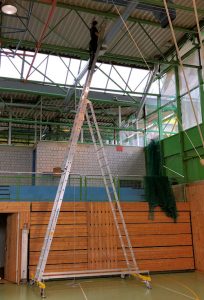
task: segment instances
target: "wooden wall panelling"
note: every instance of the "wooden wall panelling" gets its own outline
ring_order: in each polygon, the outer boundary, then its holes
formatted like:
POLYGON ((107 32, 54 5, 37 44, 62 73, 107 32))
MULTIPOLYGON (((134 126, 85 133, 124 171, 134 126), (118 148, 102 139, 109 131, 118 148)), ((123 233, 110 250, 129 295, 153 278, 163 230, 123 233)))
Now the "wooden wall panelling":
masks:
POLYGON ((195 259, 195 263, 196 269, 200 271, 204 271, 204 183, 202 180, 201 182, 190 184, 187 187, 187 197, 190 202, 191 212, 192 225, 193 239, 194 249, 195 259))
MULTIPOLYGON (((148 212, 149 208, 148 203, 146 202, 121 202, 121 207, 123 211, 139 211, 148 212)), ((179 212, 182 211, 190 211, 190 203, 186 202, 178 202, 177 204, 177 208, 179 212)), ((160 211, 162 210, 158 207, 156 209, 155 207, 155 212, 160 211)))
POLYGON ((175 224, 171 218, 166 217, 160 208, 155 209, 154 217, 153 221, 149 219, 148 208, 148 203, 122 203, 123 212, 131 240, 140 269, 148 269, 152 271, 166 271, 194 269, 194 264, 190 218, 190 207, 189 203, 178 203, 177 208, 179 212, 179 217, 175 224))
MULTIPOLYGON (((191 258, 184 258, 161 259, 155 259, 149 260, 151 259, 145 260, 138 260, 138 265, 140 269, 140 270, 159 271, 178 271, 193 270, 194 268, 194 261, 193 257, 191 258)), ((119 265, 121 268, 125 268, 127 266, 126 265, 125 261, 120 261, 119 265)))
MULTIPOLYGON (((74 210, 74 203, 64 203, 63 207, 56 230, 46 269, 50 271, 104 269, 111 268, 126 267, 126 265, 117 233, 109 203, 100 202, 77 203, 75 213, 74 210), (75 224, 73 224, 73 212, 75 215, 75 224)), ((149 220, 148 207, 147 203, 121 203, 123 210, 133 248, 137 258, 138 264, 141 269, 148 269, 152 271, 159 271, 182 270, 194 269, 194 264, 190 218, 190 208, 189 203, 179 203, 178 207, 179 213, 179 217, 176 224, 159 209, 155 209, 154 220, 149 220)), ((45 232, 46 227, 51 209, 51 203, 33 203, 31 215, 31 231, 30 247, 33 257, 30 261, 30 271, 34 270, 37 263, 45 232)))
POLYGON ((116 268, 117 262, 117 240, 115 226, 113 220, 112 214, 110 210, 110 206, 108 203, 98 202, 93 202, 89 204, 89 214, 88 221, 89 221, 88 228, 88 261, 89 269, 95 270, 112 268, 116 268))
MULTIPOLYGON (((81 270, 82 267, 87 268, 87 203, 72 202, 66 203, 66 202, 62 204, 62 209, 60 213, 49 255, 46 268, 47 271, 55 271, 59 270, 60 266, 64 266, 61 270, 81 270)), ((30 253, 29 268, 30 274, 34 274, 39 257, 45 233, 50 216, 50 214, 52 207, 52 203, 37 203, 32 203, 31 210, 30 248, 30 253)))
MULTIPOLYGON (((74 249, 78 250, 87 249, 87 236, 85 237, 69 237, 65 236, 67 237, 58 237, 54 238, 51 247, 51 251, 57 251, 74 250, 74 249)), ((30 241, 30 249, 33 251, 41 251, 41 250, 43 243, 44 238, 31 238, 30 241)))
MULTIPOLYGON (((87 209, 87 207, 86 202, 63 202, 60 210, 61 212, 66 211, 66 212, 68 211, 73 212, 74 207, 75 209, 75 211, 86 211, 87 209)), ((53 202, 32 202, 32 204, 31 208, 32 212, 36 211, 41 212, 51 211, 53 206, 53 202)))

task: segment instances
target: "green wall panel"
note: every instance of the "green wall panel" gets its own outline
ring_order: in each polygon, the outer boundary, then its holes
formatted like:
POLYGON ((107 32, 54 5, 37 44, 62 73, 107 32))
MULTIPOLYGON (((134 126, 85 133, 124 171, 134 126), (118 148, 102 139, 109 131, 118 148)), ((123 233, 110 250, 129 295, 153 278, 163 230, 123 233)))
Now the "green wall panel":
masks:
MULTIPOLYGON (((197 151, 204 160, 204 149, 202 145, 201 139, 197 127, 186 130, 187 135, 183 132, 181 132, 181 136, 178 134, 169 138, 163 140, 162 143, 163 155, 166 167, 167 167, 183 175, 186 175, 184 182, 191 182, 204 179, 204 167, 200 165, 200 160, 196 152, 197 151), (180 141, 180 136, 183 143, 183 146, 180 141), (184 150, 182 152, 182 145, 184 150), (188 140, 191 139, 192 143, 188 140), (185 169, 185 174, 183 173, 185 169), (196 150, 195 152, 194 146, 196 150), (187 134, 189 137, 188 139, 187 134)), ((174 173, 170 171, 166 171, 166 175, 170 177, 177 177, 174 173)), ((204 132, 203 123, 201 127, 202 132, 204 132)), ((182 183, 182 178, 178 181, 182 183)))
MULTIPOLYGON (((183 132, 182 131, 183 136, 184 146, 184 151, 189 150, 193 148, 192 143, 196 147, 202 146, 202 143, 199 132, 197 127, 192 127, 194 128, 189 129, 186 131, 187 135, 183 132), (193 142, 191 143, 189 140, 187 136, 188 135, 190 139, 193 142)), ((201 131, 203 132, 203 124, 201 127, 201 131)))
POLYGON ((198 158, 193 158, 186 161, 185 162, 187 173, 187 181, 190 182, 199 180, 203 180, 204 178, 204 166, 201 166, 199 158, 197 157, 198 158))
POLYGON ((175 173, 173 171, 174 171, 178 173, 182 175, 184 175, 183 172, 183 163, 182 158, 180 154, 176 154, 178 155, 174 155, 167 158, 165 158, 164 163, 165 166, 173 170, 171 171, 165 168, 166 174, 168 177, 172 178, 176 178, 179 182, 183 182, 183 178, 175 173))
POLYGON ((163 153, 164 157, 166 157, 177 154, 181 152, 181 145, 179 136, 178 134, 163 140, 162 143, 163 153))

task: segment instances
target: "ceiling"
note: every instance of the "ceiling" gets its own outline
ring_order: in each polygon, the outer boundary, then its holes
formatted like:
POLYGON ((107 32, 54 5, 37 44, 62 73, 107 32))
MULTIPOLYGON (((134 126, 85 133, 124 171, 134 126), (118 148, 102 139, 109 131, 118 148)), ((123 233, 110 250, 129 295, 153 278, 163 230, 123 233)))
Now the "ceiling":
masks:
MULTIPOLYGON (((122 13, 125 8, 124 6, 114 5, 108 2, 116 3, 120 0, 109 1, 77 0, 68 0, 60 2, 50 1, 17 1, 18 16, 8 16, 1 14, 1 43, 2 47, 18 47, 18 49, 25 49, 42 51, 46 53, 58 54, 88 59, 89 27, 94 16, 97 20, 100 26, 102 22, 106 21, 106 32, 108 32, 114 22, 119 16, 118 9, 122 13)), ((101 59, 102 61, 129 64, 136 66, 145 66, 141 53, 150 65, 159 57, 166 54, 171 50, 173 45, 171 35, 169 28, 162 28, 159 22, 155 17, 153 13, 162 5, 163 0, 140 0, 140 6, 136 7, 129 17, 126 23, 133 38, 137 44, 138 49, 131 39, 126 27, 122 26, 117 33, 112 39, 105 54, 101 59), (144 10, 144 3, 147 9, 151 9, 153 11, 144 10), (143 9, 140 8, 143 3, 143 9)), ((188 37, 196 32, 194 29, 196 24, 195 17, 191 0, 177 0, 171 9, 176 9, 176 18, 173 22, 175 33, 178 41, 184 36, 188 37)), ((196 0, 197 6, 200 21, 204 16, 203 0, 196 0)))
MULTIPOLYGON (((95 16, 99 24, 106 23, 106 32, 108 33, 119 16, 125 10, 125 6, 131 2, 123 0, 76 0, 52 1, 48 0, 34 1, 19 1, 16 1, 18 12, 16 16, 8 16, 1 13, 1 39, 1 48, 16 50, 26 50, 38 52, 88 60, 89 28, 91 22, 95 16)), ((132 11, 126 22, 126 26, 118 26, 116 33, 108 44, 108 48, 105 54, 98 59, 102 62, 123 65, 134 67, 152 69, 156 63, 167 66, 178 63, 169 60, 169 56, 174 50, 171 34, 169 27, 163 28, 159 20, 154 13, 162 10, 163 0, 131 0, 138 2, 138 6, 132 11)), ((2 126, 8 126, 8 122, 3 122, 3 120, 14 118, 18 120, 29 120, 33 122, 40 109, 44 110, 40 122, 63 122, 72 121, 75 115, 75 104, 73 100, 69 103, 70 107, 69 112, 63 111, 63 96, 56 96, 53 91, 45 96, 39 92, 34 91, 24 92, 26 82, 21 81, 19 89, 9 89, 7 93, 5 88, 0 80, 1 101, 0 110, 1 116, 0 120, 2 126), (44 102, 41 108, 39 104, 42 98, 44 102)), ((178 0, 168 6, 177 13, 173 24, 177 40, 180 44, 196 35, 196 22, 193 7, 193 2, 189 0, 178 0)), ((94 103, 100 123, 107 126, 118 126, 118 105, 122 106, 122 116, 126 118, 137 110, 138 105, 134 101, 130 102, 128 97, 123 99, 127 103, 117 103, 112 96, 107 94, 106 98, 107 102, 94 103)), ((196 0, 199 19, 202 25, 204 14, 203 0, 196 0)), ((103 95, 99 93, 93 96, 103 100, 103 95)), ((28 127, 35 126, 31 122, 28 127)), ((11 86, 16 84, 13 80, 11 86)), ((141 101, 138 97, 136 102, 141 101)), ((17 126, 14 121, 13 127, 17 126)))

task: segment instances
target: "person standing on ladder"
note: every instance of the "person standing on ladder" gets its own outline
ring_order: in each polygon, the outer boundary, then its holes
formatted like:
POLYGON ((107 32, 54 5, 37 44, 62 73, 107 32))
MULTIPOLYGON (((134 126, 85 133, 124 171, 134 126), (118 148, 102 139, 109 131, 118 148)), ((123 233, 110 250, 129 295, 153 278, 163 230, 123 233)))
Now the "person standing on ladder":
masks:
POLYGON ((89 45, 89 52, 90 56, 89 65, 88 69, 91 70, 91 68, 94 58, 97 48, 98 44, 99 30, 98 32, 97 26, 98 22, 94 18, 91 24, 90 33, 91 39, 89 45))

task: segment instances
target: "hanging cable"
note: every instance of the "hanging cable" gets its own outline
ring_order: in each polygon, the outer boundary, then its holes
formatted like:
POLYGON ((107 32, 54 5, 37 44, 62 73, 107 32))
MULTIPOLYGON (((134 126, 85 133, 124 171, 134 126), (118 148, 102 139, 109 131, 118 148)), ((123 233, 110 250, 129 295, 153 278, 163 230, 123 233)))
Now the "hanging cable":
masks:
POLYGON ((196 20, 197 27, 199 39, 201 53, 201 57, 202 73, 204 79, 204 47, 202 41, 201 31, 199 21, 197 9, 196 0, 192 0, 193 2, 194 11, 196 20))
POLYGON ((180 65, 184 78, 187 90, 191 104, 194 115, 197 125, 198 130, 201 140, 203 148, 204 148, 204 140, 197 116, 193 102, 192 96, 191 95, 190 90, 187 79, 184 68, 183 64, 179 50, 176 38, 173 27, 169 12, 166 0, 163 0, 163 1, 165 8, 168 19, 171 32, 174 42, 178 58, 180 65))
POLYGON ((192 141, 190 137, 186 131, 187 130, 184 130, 181 122, 178 117, 177 115, 176 118, 181 127, 183 131, 187 137, 192 146, 200 160, 202 159, 200 155, 192 141))
POLYGON ((178 175, 183 178, 184 178, 184 175, 183 175, 168 167, 164 165, 163 166, 164 168, 178 175))
MULTIPOLYGON (((192 146, 197 155, 200 160, 201 165, 203 165, 204 167, 204 159, 202 159, 199 153, 196 148, 187 132, 183 129, 183 126, 179 119, 177 115, 175 115, 175 118, 179 124, 181 126, 182 130, 185 134, 192 146)), ((184 176, 174 170, 167 167, 168 166, 163 165, 163 167, 169 170, 174 173, 179 175, 180 177, 184 177, 184 176)))
MULTIPOLYGON (((184 78, 187 90, 191 104, 194 115, 199 133, 201 140, 203 148, 204 148, 204 140, 196 112, 193 102, 192 96, 191 95, 190 90, 185 72, 183 64, 179 50, 176 38, 173 27, 168 8, 166 0, 163 0, 164 4, 164 5, 168 19, 170 28, 174 42, 177 54, 181 68, 184 78)), ((131 38, 135 46, 139 52, 147 67, 149 71, 150 69, 150 68, 138 45, 133 37, 120 12, 114 2, 114 0, 112 0, 112 2, 115 8, 131 38)), ((199 158, 202 165, 204 165, 204 159, 202 159, 196 148, 193 143, 186 131, 184 131, 187 137, 194 149, 199 158)), ((178 118, 177 119, 181 126, 183 126, 182 125, 178 118)), ((200 40, 202 44, 201 34, 200 35, 200 40)), ((200 34, 200 26, 198 30, 200 34)), ((204 51, 203 49, 203 53, 204 55, 204 51)), ((197 13, 197 8, 196 11, 197 13)), ((198 24, 199 26, 199 21, 198 24)))
POLYGON ((152 70, 151 69, 148 64, 139 47, 132 35, 127 25, 122 16, 123 15, 121 15, 119 10, 115 4, 114 0, 112 0, 112 2, 118 14, 122 21, 122 22, 124 25, 127 31, 135 46, 137 50, 138 50, 140 55, 145 63, 146 67, 147 65, 148 70, 152 70))

